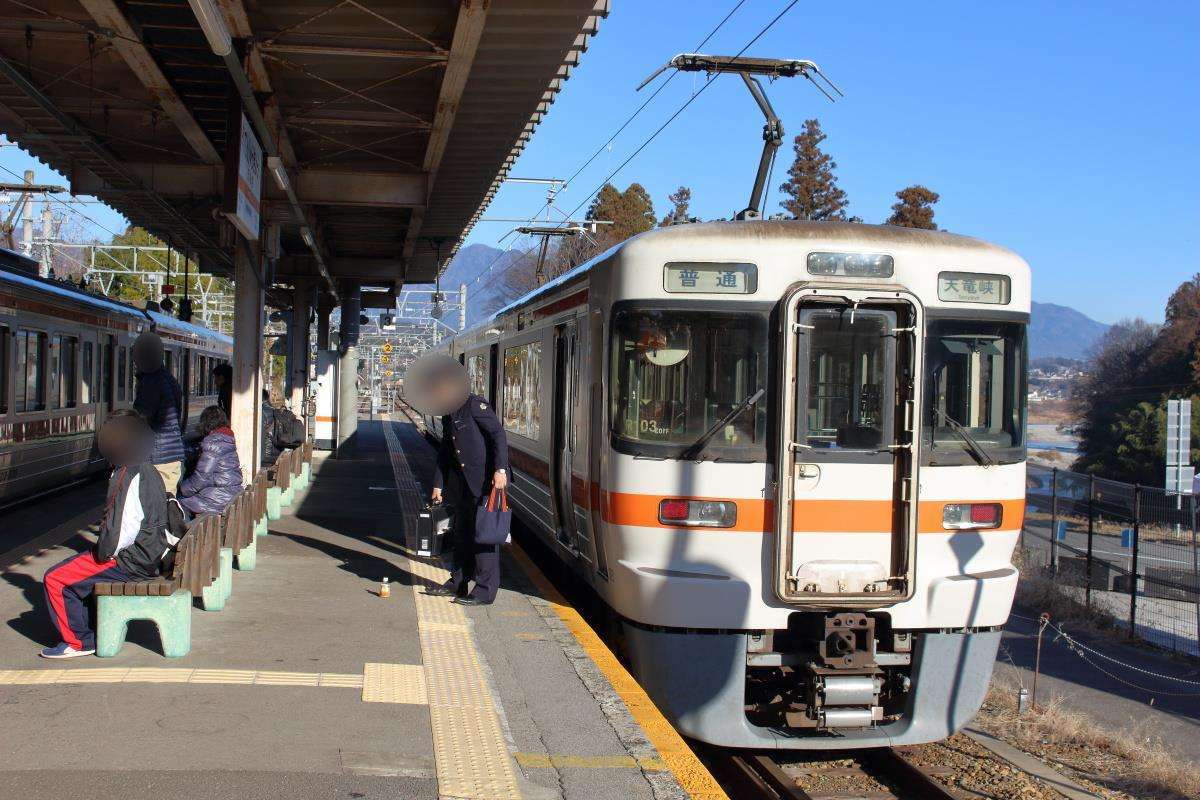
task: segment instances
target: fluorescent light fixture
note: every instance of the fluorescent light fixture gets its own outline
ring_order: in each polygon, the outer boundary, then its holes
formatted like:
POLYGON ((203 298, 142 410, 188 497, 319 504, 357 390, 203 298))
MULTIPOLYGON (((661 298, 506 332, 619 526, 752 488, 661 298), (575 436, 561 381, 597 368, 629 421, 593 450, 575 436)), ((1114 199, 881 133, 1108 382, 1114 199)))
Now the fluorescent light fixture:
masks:
POLYGON ((187 0, 213 52, 220 57, 224 57, 232 53, 232 40, 223 15, 213 0, 187 0))
POLYGON ((307 227, 303 227, 301 230, 301 236, 305 244, 310 248, 314 248, 314 238, 311 230, 307 227))
POLYGON ((277 156, 271 156, 267 158, 267 166, 274 178, 279 189, 286 192, 289 184, 287 173, 283 165, 281 158, 277 156))

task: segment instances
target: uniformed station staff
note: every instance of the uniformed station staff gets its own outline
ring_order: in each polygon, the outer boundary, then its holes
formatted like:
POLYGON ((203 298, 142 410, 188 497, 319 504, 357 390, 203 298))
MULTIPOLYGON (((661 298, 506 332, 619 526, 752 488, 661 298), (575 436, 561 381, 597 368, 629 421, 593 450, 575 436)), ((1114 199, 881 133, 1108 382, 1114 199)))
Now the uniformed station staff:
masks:
MULTIPOLYGON (((480 545, 475 542, 476 511, 482 498, 488 495, 493 485, 502 490, 508 483, 508 449, 503 427, 488 402, 478 395, 468 394, 465 402, 456 410, 442 417, 443 434, 438 453, 432 500, 435 504, 442 502, 444 489, 446 501, 451 508, 455 567, 448 582, 441 587, 429 590, 430 594, 446 596, 455 595, 455 602, 467 605, 486 605, 494 602, 499 586, 499 545, 480 545), (473 580, 476 586, 468 593, 468 583, 473 580)), ((448 381, 435 389, 449 395, 454 389, 452 382, 448 381)))

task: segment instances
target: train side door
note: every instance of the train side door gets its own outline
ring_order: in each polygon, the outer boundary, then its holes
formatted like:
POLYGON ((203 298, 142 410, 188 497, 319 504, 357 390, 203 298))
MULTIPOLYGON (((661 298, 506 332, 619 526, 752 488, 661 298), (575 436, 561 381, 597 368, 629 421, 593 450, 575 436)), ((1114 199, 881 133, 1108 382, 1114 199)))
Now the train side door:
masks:
POLYGON ((919 401, 914 376, 920 375, 919 332, 923 323, 919 302, 899 292, 804 288, 788 297, 782 319, 781 363, 784 368, 780 413, 776 515, 776 594, 783 600, 808 606, 877 607, 898 602, 912 595, 917 523, 917 437, 913 436, 919 401))
POLYGON ((586 549, 580 546, 580 533, 576 523, 572 485, 575 444, 573 412, 575 407, 577 327, 573 320, 556 327, 554 337, 554 361, 552 443, 550 478, 552 502, 555 514, 555 525, 559 542, 579 557, 587 557, 586 549))

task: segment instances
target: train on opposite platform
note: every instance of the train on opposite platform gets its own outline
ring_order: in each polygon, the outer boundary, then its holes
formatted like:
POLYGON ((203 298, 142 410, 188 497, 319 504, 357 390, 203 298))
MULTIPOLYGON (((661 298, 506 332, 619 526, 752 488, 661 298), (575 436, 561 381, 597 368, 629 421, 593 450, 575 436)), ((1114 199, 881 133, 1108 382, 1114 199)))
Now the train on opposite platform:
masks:
POLYGON ((1018 580, 1011 558, 1024 516, 1029 267, 1016 253, 976 239, 941 232, 834 222, 746 220, 669 226, 638 235, 513 302, 483 323, 439 345, 467 367, 475 393, 492 399, 510 444, 511 502, 519 518, 589 585, 619 617, 634 675, 681 733, 718 746, 822 750, 910 744, 943 739, 965 724, 981 707, 1018 580))
POLYGON ((232 358, 232 338, 157 311, 143 309, 84 291, 71 283, 38 277, 38 262, 0 247, 0 507, 82 480, 107 468, 95 448, 95 428, 112 410, 133 407, 135 372, 130 351, 133 341, 142 331, 153 330, 163 339, 167 369, 173 373, 184 392, 184 422, 187 430, 195 426, 202 408, 217 401, 211 368, 232 358))

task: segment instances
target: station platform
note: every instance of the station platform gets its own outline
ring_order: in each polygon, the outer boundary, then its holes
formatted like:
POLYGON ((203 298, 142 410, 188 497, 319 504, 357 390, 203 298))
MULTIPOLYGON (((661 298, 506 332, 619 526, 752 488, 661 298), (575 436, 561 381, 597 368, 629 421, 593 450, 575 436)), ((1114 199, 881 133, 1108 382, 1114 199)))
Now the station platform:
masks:
POLYGON ((376 798, 528 798, 532 800, 724 797, 709 774, 605 647, 518 548, 505 548, 502 589, 494 606, 467 608, 423 593, 446 576, 440 564, 417 558, 408 546, 414 518, 431 476, 433 450, 406 421, 361 420, 352 454, 336 459, 316 454, 312 483, 260 540, 256 569, 234 574, 232 595, 221 612, 192 611, 192 651, 180 659, 163 658, 154 627, 131 625, 129 639, 117 657, 45 661, 36 652, 57 640, 45 609, 40 579, 46 568, 86 545, 97 506, 94 483, 49 501, 45 530, 16 543, 0 536, 0 797, 242 798, 315 797, 376 798), (390 599, 377 596, 385 575, 393 586, 390 599))

